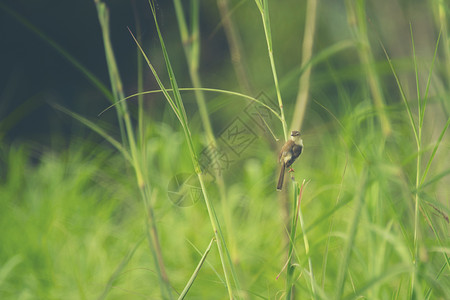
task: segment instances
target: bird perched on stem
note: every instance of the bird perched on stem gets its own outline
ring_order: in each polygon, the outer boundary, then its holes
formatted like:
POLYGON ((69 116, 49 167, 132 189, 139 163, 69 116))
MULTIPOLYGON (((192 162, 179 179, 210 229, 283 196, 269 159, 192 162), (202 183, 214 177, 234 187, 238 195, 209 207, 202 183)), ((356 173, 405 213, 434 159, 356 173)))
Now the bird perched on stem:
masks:
POLYGON ((300 135, 300 131, 291 131, 291 139, 286 142, 281 149, 279 156, 279 161, 281 165, 281 169, 278 181, 277 188, 278 191, 281 191, 283 185, 284 179, 285 169, 289 167, 289 172, 293 172, 293 169, 290 167, 302 152, 303 146, 303 142, 300 135))

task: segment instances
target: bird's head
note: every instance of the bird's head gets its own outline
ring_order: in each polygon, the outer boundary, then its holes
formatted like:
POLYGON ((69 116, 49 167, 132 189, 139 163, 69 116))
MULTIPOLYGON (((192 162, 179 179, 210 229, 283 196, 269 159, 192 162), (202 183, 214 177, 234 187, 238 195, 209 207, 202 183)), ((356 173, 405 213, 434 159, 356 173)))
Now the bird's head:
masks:
POLYGON ((291 134, 291 140, 295 142, 293 143, 299 144, 297 145, 302 145, 302 141, 300 132, 298 131, 292 131, 291 134))

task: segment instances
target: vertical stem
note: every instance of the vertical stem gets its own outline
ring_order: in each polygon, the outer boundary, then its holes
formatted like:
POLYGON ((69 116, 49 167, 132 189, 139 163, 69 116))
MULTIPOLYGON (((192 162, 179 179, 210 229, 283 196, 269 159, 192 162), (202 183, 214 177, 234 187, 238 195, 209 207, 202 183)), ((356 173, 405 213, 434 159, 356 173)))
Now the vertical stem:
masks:
MULTIPOLYGON (((145 137, 145 129, 144 106, 143 101, 144 101, 142 93, 143 91, 143 79, 144 75, 143 70, 143 60, 142 56, 137 48, 137 89, 138 97, 137 95, 138 101, 138 131, 140 135, 138 140, 141 142, 142 149, 141 150, 143 154, 142 158, 145 159, 145 145, 144 141, 145 137)), ((135 20, 136 28, 136 37, 139 43, 141 41, 141 29, 138 12, 137 11, 135 0, 132 0, 133 11, 135 20)))
POLYGON ((301 209, 301 203, 303 191, 303 189, 305 186, 305 180, 303 180, 299 193, 298 199, 297 210, 298 219, 300 223, 300 227, 303 233, 303 238, 305 249, 305 254, 308 258, 308 264, 310 275, 311 290, 313 299, 316 299, 316 291, 314 274, 312 264, 312 260, 310 254, 309 242, 305 231, 305 227, 303 219, 303 217, 301 209))
MULTIPOLYGON (((198 71, 200 60, 200 31, 199 0, 193 0, 191 3, 191 15, 190 19, 192 28, 189 30, 180 0, 174 0, 174 4, 182 42, 183 47, 189 69, 189 74, 193 85, 199 112, 205 132, 208 144, 217 149, 218 145, 214 135, 206 104, 206 100, 204 94, 200 89, 202 86, 201 79, 198 71)), ((217 186, 218 186, 226 226, 232 229, 230 210, 226 207, 228 203, 224 179, 219 169, 214 168, 217 186)), ((226 254, 228 251, 218 222, 216 227, 221 238, 216 238, 218 245, 223 241, 226 254)), ((233 262, 228 254, 227 256, 232 274, 234 274, 233 262)), ((239 283, 235 275, 233 276, 236 286, 240 291, 239 283)), ((216 155, 213 158, 215 164, 220 164, 216 155)), ((231 242, 231 248, 235 244, 231 242)), ((213 207, 211 212, 215 213, 213 207)), ((229 275, 225 274, 226 279, 229 275)), ((220 254, 222 259, 222 250, 220 254)), ((226 269, 223 270, 226 274, 226 269)), ((223 267, 225 265, 223 260, 223 267)))
MULTIPOLYGON (((304 230, 305 228, 302 214, 301 209, 301 203, 303 192, 305 185, 305 181, 304 179, 300 188, 296 182, 294 185, 294 197, 292 214, 291 229, 289 237, 290 240, 289 245, 288 256, 287 269, 286 292, 286 299, 292 299, 294 294, 293 283, 293 275, 295 268, 292 262, 293 261, 293 257, 296 238, 296 234, 299 220, 300 226, 303 232, 303 238, 305 249, 305 255, 309 256, 309 244, 307 236, 304 230)), ((308 257, 308 264, 310 272, 311 288, 312 293, 314 299, 316 296, 314 277, 311 258, 308 257)))
POLYGON ((442 31, 442 38, 443 50, 446 63, 444 67, 447 73, 447 83, 449 87, 450 85, 450 44, 448 24, 448 9, 445 5, 446 1, 434 1, 438 3, 437 4, 438 13, 438 17, 440 24, 440 28, 442 31))
POLYGON ((288 260, 287 264, 286 287, 285 286, 286 293, 286 300, 289 300, 293 298, 294 291, 293 286, 293 275, 295 268, 292 263, 293 259, 293 253, 295 244, 297 224, 297 216, 296 212, 300 201, 297 201, 297 197, 300 198, 302 194, 297 185, 294 185, 294 197, 292 213, 292 218, 291 222, 289 239, 288 260))
MULTIPOLYGON (((418 153, 416 169, 416 188, 415 197, 414 220, 414 231, 413 248, 414 246, 413 253, 413 259, 412 261, 414 269, 413 273, 411 275, 411 292, 414 296, 415 281, 417 276, 417 264, 419 248, 418 232, 419 220, 419 190, 418 192, 419 186, 420 168, 421 158, 420 149, 421 151, 420 140, 419 142, 418 149, 418 153)), ((421 131, 419 127, 419 132, 421 131)), ((420 132, 419 135, 420 137, 420 132)))
MULTIPOLYGON (((213 208, 212 203, 209 199, 203 179, 202 172, 194 146, 184 105, 177 82, 164 41, 158 24, 154 4, 149 0, 149 4, 152 12, 165 61, 166 68, 168 72, 173 93, 174 100, 170 95, 162 83, 160 78, 139 44, 137 44, 142 53, 166 98, 177 115, 183 130, 195 172, 198 177, 211 223, 215 237, 218 242, 218 250, 225 277, 226 285, 230 299, 233 299, 233 293, 229 278, 222 246, 224 246, 226 251, 226 243, 220 231, 219 222, 213 208)), ((231 268, 233 272, 232 265, 231 268)))
MULTIPOLYGON (((125 101, 120 101, 117 106, 119 121, 124 122, 126 136, 131 153, 132 163, 134 169, 138 187, 148 215, 147 229, 148 237, 157 270, 158 275, 160 282, 161 293, 165 299, 173 299, 171 288, 165 268, 161 249, 157 232, 157 229, 152 206, 149 202, 151 193, 146 176, 142 169, 143 161, 138 150, 135 138, 133 127, 128 109, 125 101)), ((105 53, 114 97, 117 102, 124 97, 123 87, 110 38, 109 27, 109 13, 106 4, 100 0, 94 0, 97 8, 99 20, 102 30, 104 42, 105 53)))
POLYGON ((256 0, 256 4, 257 4, 261 14, 264 31, 266 39, 270 63, 272 71, 273 78, 275 86, 278 103, 280 109, 280 113, 283 130, 285 141, 289 140, 288 139, 288 131, 284 113, 283 103, 280 90, 275 64, 273 53, 273 49, 269 15, 268 0, 256 0))
POLYGON ((141 195, 144 200, 144 204, 146 209, 147 217, 146 223, 147 229, 147 237, 155 265, 160 282, 161 286, 160 287, 163 299, 173 299, 171 287, 169 279, 165 269, 160 242, 156 225, 153 208, 150 203, 150 190, 146 187, 141 188, 141 195))
POLYGON ((358 46, 358 53, 366 74, 367 76, 367 82, 373 98, 374 106, 378 114, 384 137, 389 136, 392 130, 390 122, 385 111, 385 101, 377 73, 374 66, 374 60, 372 51, 371 51, 369 39, 367 34, 367 30, 365 6, 365 0, 347 0, 347 7, 348 21, 350 26, 353 30, 358 46))
MULTIPOLYGON (((192 19, 193 27, 191 35, 189 33, 182 6, 180 0, 174 0, 174 4, 181 36, 182 43, 188 65, 190 77, 194 88, 201 88, 202 86, 201 80, 198 73, 200 52, 200 43, 199 18, 198 14, 199 6, 198 0, 194 0, 192 4, 192 19)), ((215 147, 217 144, 213 132, 206 105, 206 101, 203 92, 197 89, 194 90, 198 108, 203 127, 205 131, 208 142, 212 142, 215 147)))
POLYGON ((218 230, 218 225, 214 210, 210 201, 203 181, 203 177, 201 173, 197 173, 200 184, 204 198, 208 213, 213 230, 217 243, 219 255, 224 273, 229 299, 232 300, 234 299, 230 281, 228 275, 225 259, 222 246, 223 237, 219 234, 218 230))
POLYGON ((357 192, 355 196, 355 205, 353 217, 348 227, 347 240, 338 272, 337 278, 335 298, 336 300, 341 299, 343 294, 344 290, 345 281, 348 270, 349 263, 351 256, 353 245, 357 232, 358 226, 359 221, 364 202, 364 198, 366 190, 368 172, 366 167, 361 171, 360 180, 360 185, 357 192))
POLYGON ((418 242, 419 242, 418 238, 419 214, 419 193, 420 175, 421 153, 421 147, 422 125, 423 124, 422 119, 423 115, 421 110, 421 99, 420 92, 419 79, 416 56, 415 49, 412 27, 410 24, 411 39, 412 43, 413 56, 415 73, 417 94, 419 120, 418 125, 418 133, 416 137, 417 141, 417 151, 416 172, 415 195, 414 221, 413 256, 413 261, 414 271, 411 276, 411 292, 413 296, 414 290, 416 277, 417 273, 417 264, 419 248, 418 242))
MULTIPOLYGON (((311 68, 312 67, 308 66, 300 77, 299 82, 299 88, 297 96, 291 128, 293 130, 300 130, 303 123, 306 108, 308 101, 308 97, 310 81, 311 68)), ((307 0, 306 15, 302 53, 302 67, 311 59, 314 40, 316 20, 317 0, 307 0)))
POLYGON ((417 94, 418 110, 418 114, 419 118, 416 138, 417 148, 416 180, 415 187, 415 198, 414 221, 414 237, 413 241, 414 246, 413 255, 413 260, 414 272, 412 273, 411 284, 411 292, 414 296, 415 282, 417 276, 419 249, 419 239, 418 235, 419 225, 419 218, 420 200, 419 193, 420 177, 420 173, 422 142, 421 144, 422 136, 422 130, 423 120, 425 113, 426 106, 422 104, 419 81, 419 75, 416 56, 414 38, 412 27, 410 23, 410 30, 412 46, 414 66, 417 94))
MULTIPOLYGON (((305 249, 305 254, 308 258, 308 265, 310 274, 310 279, 312 295, 315 300, 316 297, 316 291, 314 274, 313 270, 312 261, 310 254, 310 251, 309 244, 306 232, 303 230, 305 229, 302 212, 301 211, 301 207, 299 202, 298 207, 299 219, 301 228, 303 233, 303 237, 305 249)), ((298 196, 301 197, 301 196, 302 195, 298 196)))
POLYGON ((237 78, 242 90, 246 93, 250 93, 252 89, 248 76, 246 65, 246 61, 244 57, 244 52, 242 49, 242 42, 238 31, 231 17, 231 13, 229 9, 229 0, 217 0, 217 4, 222 18, 222 22, 229 46, 231 55, 231 60, 237 78))

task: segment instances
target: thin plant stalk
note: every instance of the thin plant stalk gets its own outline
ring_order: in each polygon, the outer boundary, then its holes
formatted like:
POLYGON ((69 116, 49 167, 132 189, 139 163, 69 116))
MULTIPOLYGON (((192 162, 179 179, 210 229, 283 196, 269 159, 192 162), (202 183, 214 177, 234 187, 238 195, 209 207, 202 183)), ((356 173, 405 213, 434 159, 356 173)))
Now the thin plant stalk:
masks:
MULTIPOLYGON (((435 153, 441 141, 441 139, 449 124, 449 121, 445 126, 428 162, 424 173, 421 178, 421 159, 423 150, 422 147, 422 132, 426 106, 428 98, 428 92, 431 81, 431 77, 439 43, 440 35, 437 40, 432 64, 430 68, 429 74, 424 97, 422 98, 420 94, 420 89, 418 75, 418 71, 412 27, 410 24, 411 38, 415 73, 418 103, 418 114, 419 118, 418 122, 418 126, 416 126, 412 112, 402 86, 388 54, 382 43, 381 45, 387 59, 392 72, 395 78, 404 104, 408 113, 409 118, 416 142, 417 148, 416 171, 416 178, 414 196, 414 227, 413 246, 412 261, 414 269, 411 275, 409 291, 412 298, 415 291, 419 292, 422 290, 418 287, 417 278, 419 247, 419 212, 421 205, 420 200, 420 187, 424 180, 435 153)), ((432 225, 431 226, 439 242, 440 239, 432 225)), ((444 255, 448 266, 449 264, 449 260, 447 254, 444 255)), ((426 295, 430 295, 428 291, 426 295)))
POLYGON ((305 249, 305 254, 308 258, 309 276, 310 276, 312 297, 315 299, 316 297, 316 285, 313 272, 312 261, 310 255, 310 251, 308 239, 305 231, 305 227, 303 217, 301 210, 301 202, 304 189, 306 185, 304 179, 300 187, 295 181, 294 196, 290 234, 289 233, 290 244, 289 242, 288 259, 286 264, 287 270, 287 275, 285 291, 286 291, 286 299, 292 299, 294 294, 294 281, 293 274, 294 276, 295 267, 293 261, 296 239, 298 224, 300 221, 300 227, 303 233, 303 238, 305 249))
MULTIPOLYGON (((302 52, 302 69, 311 60, 315 34, 316 22, 317 0, 308 0, 305 15, 306 19, 305 24, 302 52)), ((308 101, 308 97, 310 84, 311 66, 307 66, 306 68, 299 78, 299 88, 297 96, 291 128, 293 130, 301 130, 308 101)))
POLYGON ((268 0, 254 0, 257 6, 261 15, 268 51, 269 58, 276 92, 278 103, 280 110, 281 124, 282 122, 284 137, 286 142, 288 139, 288 131, 284 113, 283 103, 277 74, 276 69, 273 53, 273 46, 272 41, 270 21, 268 4, 268 0))
MULTIPOLYGON (((413 244, 412 263, 414 267, 414 270, 411 275, 410 285, 410 289, 411 297, 413 292, 415 288, 417 260, 418 246, 417 234, 418 226, 419 196, 417 190, 414 197, 414 231, 413 244)), ((384 46, 381 44, 386 56, 392 72, 395 78, 404 104, 408 113, 409 118, 414 135, 416 141, 417 149, 421 149, 419 135, 410 107, 402 86, 395 70, 384 46)), ((418 151, 417 165, 416 168, 420 171, 420 152, 418 151)), ((416 169, 416 177, 420 174, 416 169)), ((416 178, 416 186, 418 182, 417 178, 416 178)))
MULTIPOLYGON (((122 83, 117 65, 115 61, 114 53, 110 37, 109 26, 109 10, 105 3, 100 0, 94 0, 97 9, 99 22, 102 32, 105 54, 110 80, 111 87, 114 100, 116 104, 124 95, 122 83)), ((134 134, 131 129, 131 136, 127 136, 128 132, 128 128, 126 128, 127 132, 125 133, 124 122, 126 122, 129 117, 128 109, 126 104, 119 104, 116 108, 117 119, 118 119, 121 137, 124 144, 128 144, 127 138, 134 139, 134 134)), ((135 143, 130 140, 130 150, 133 152, 131 145, 135 143)))
MULTIPOLYGON (((421 175, 419 169, 421 164, 422 148, 422 132, 424 119, 428 98, 429 86, 430 88, 432 73, 442 32, 440 32, 436 42, 433 60, 430 68, 424 97, 422 101, 421 101, 419 85, 417 64, 415 50, 412 27, 410 24, 411 37, 416 78, 418 102, 418 113, 419 117, 418 136, 419 140, 418 147, 418 155, 417 162, 418 168, 416 176, 416 185, 415 189, 416 205, 420 206, 417 210, 422 206, 419 200, 420 185, 422 185, 425 179, 436 152, 442 140, 442 138, 450 123, 450 117, 448 120, 441 133, 429 159, 421 178, 419 178, 421 175)), ((431 222, 431 219, 426 209, 421 209, 430 223, 430 226, 441 247, 444 246, 434 226, 431 222)), ((450 260, 447 253, 443 252, 445 261, 444 266, 446 265, 450 269, 450 260)), ((425 297, 428 298, 431 292, 431 286, 427 292, 425 297)), ((415 244, 416 257, 418 250, 418 245, 415 244)), ((441 272, 439 272, 436 279, 440 276, 441 272)), ((417 237, 415 232, 415 242, 417 237)), ((417 219, 418 217, 418 211, 417 213, 417 219)))
POLYGON ((304 179, 299 190, 297 209, 297 213, 298 219, 300 223, 300 227, 303 233, 303 238, 305 249, 305 254, 308 259, 309 274, 311 287, 312 299, 316 299, 317 295, 316 294, 316 284, 313 270, 312 261, 310 253, 309 241, 308 240, 307 234, 305 230, 305 226, 303 218, 303 216, 301 208, 301 201, 303 193, 303 190, 306 185, 304 179))
MULTIPOLYGON (((191 22, 191 30, 189 30, 183 10, 182 4, 180 0, 174 0, 174 5, 180 32, 181 40, 189 70, 189 74, 192 82, 194 93, 203 127, 207 141, 215 150, 218 145, 214 135, 206 103, 204 92, 201 88, 202 85, 199 73, 200 53, 200 30, 199 25, 200 21, 199 10, 199 0, 193 0, 191 3, 191 14, 190 18, 191 22)), ((221 203, 226 204, 226 190, 222 175, 220 170, 214 169, 218 188, 221 198, 221 203)), ((217 163, 218 158, 214 156, 215 163, 217 163)))
MULTIPOLYGON (((192 29, 190 33, 184 14, 181 1, 179 0, 174 0, 174 5, 177 18, 183 47, 188 65, 190 77, 194 88, 201 88, 202 86, 201 80, 198 72, 200 60, 200 38, 199 15, 199 0, 193 0, 191 6, 191 17, 192 29)), ((194 91, 201 120, 208 142, 213 143, 214 146, 217 146, 207 108, 204 94, 201 90, 197 89, 194 91)))
POLYGON ((185 298, 189 290, 192 286, 195 280, 198 275, 200 270, 206 259, 208 254, 209 254, 210 250, 215 239, 213 238, 209 244, 192 275, 185 287, 178 298, 178 300, 181 300, 185 298))
POLYGON ((348 269, 349 264, 351 256, 353 244, 356 237, 358 226, 362 208, 363 208, 367 182, 368 178, 368 171, 365 166, 361 172, 359 185, 358 190, 355 196, 355 204, 354 213, 350 223, 349 224, 346 243, 343 253, 343 257, 340 264, 337 277, 335 295, 335 299, 341 299, 344 291, 345 280, 347 275, 348 269))
POLYGON ((294 291, 294 283, 293 278, 295 267, 293 264, 293 255, 295 244, 296 239, 297 223, 298 225, 297 218, 297 208, 300 204, 301 196, 301 189, 299 190, 298 185, 295 185, 293 207, 292 212, 292 217, 290 229, 289 240, 288 259, 287 263, 286 286, 285 288, 286 294, 285 300, 289 300, 292 298, 294 291))
MULTIPOLYGON (((159 240, 152 206, 150 204, 151 191, 148 185, 148 181, 142 169, 141 157, 138 151, 129 112, 125 102, 119 101, 117 109, 119 120, 123 120, 126 132, 126 136, 130 150, 133 168, 134 168, 138 187, 146 209, 147 217, 147 231, 149 238, 149 242, 153 256, 155 261, 155 265, 160 282, 160 286, 161 292, 164 298, 173 299, 172 292, 168 277, 166 272, 159 240)), ((116 61, 114 55, 113 49, 110 38, 109 29, 109 13, 106 4, 99 0, 94 0, 97 8, 99 20, 102 30, 104 42, 105 53, 107 61, 114 98, 118 101, 124 98, 123 87, 116 61)))
MULTIPOLYGON (((323 260, 322 269, 322 289, 324 288, 326 275, 327 263, 329 251, 329 247, 331 238, 331 234, 334 226, 335 215, 332 215, 331 218, 328 231, 327 238, 323 260)), ((340 201, 343 187, 343 183, 345 176, 347 168, 348 161, 348 157, 347 157, 344 169, 342 175, 338 194, 336 198, 335 205, 335 207, 337 207, 340 201)))
MULTIPOLYGON (((288 139, 288 133, 287 124, 285 119, 283 103, 275 64, 273 52, 273 48, 271 30, 269 13, 268 0, 254 0, 257 6, 261 15, 268 51, 269 58, 276 92, 278 103, 280 110, 280 117, 283 129, 284 137, 287 142, 288 139)), ((290 299, 293 295, 293 280, 294 266, 292 266, 292 258, 295 242, 295 236, 297 224, 297 216, 295 212, 292 220, 289 244, 288 259, 287 271, 286 286, 286 299, 290 299)), ((294 203, 294 208, 293 212, 297 211, 297 205, 295 200, 294 203)), ((294 187, 297 192, 298 188, 294 182, 294 187)), ((314 286, 313 281, 311 286, 314 286)))
POLYGON ((439 27, 442 33, 442 44, 444 45, 443 50, 445 61, 445 65, 444 67, 446 71, 447 83, 450 87, 450 51, 449 28, 448 19, 449 15, 448 4, 446 1, 434 1, 437 6, 437 20, 439 20, 439 27))
MULTIPOLYGON (((144 162, 146 159, 146 153, 144 140, 146 135, 144 102, 144 98, 143 94, 141 94, 144 90, 144 76, 143 59, 138 49, 137 50, 136 60, 137 66, 137 91, 139 95, 137 98, 138 102, 138 133, 140 134, 139 139, 139 145, 141 146, 142 158, 144 162)), ((133 11, 135 20, 136 32, 136 37, 139 42, 141 42, 141 30, 140 21, 136 5, 135 0, 132 0, 133 11)))
POLYGON ((181 124, 189 150, 195 173, 197 174, 200 184, 211 223, 214 234, 217 241, 218 250, 225 278, 226 286, 228 293, 230 299, 234 299, 233 291, 231 285, 228 272, 225 261, 225 257, 222 246, 226 244, 223 236, 219 234, 218 221, 213 212, 212 203, 209 198, 205 186, 202 173, 194 147, 191 133, 188 124, 187 117, 184 106, 178 86, 170 61, 160 29, 157 21, 155 9, 151 1, 149 3, 152 12, 160 42, 166 66, 169 76, 171 85, 173 90, 172 97, 165 88, 156 71, 134 36, 133 37, 143 56, 153 74, 165 97, 181 124))
POLYGON ((221 23, 223 26, 229 47, 231 56, 231 62, 233 66, 238 82, 244 92, 248 94, 251 93, 252 89, 247 70, 246 61, 239 32, 234 23, 231 17, 231 13, 229 7, 229 0, 217 0, 217 5, 219 9, 221 16, 221 23))
POLYGON ((375 67, 373 54, 371 49, 367 31, 367 24, 366 22, 367 18, 365 10, 365 0, 358 1, 348 0, 346 2, 348 21, 352 30, 353 28, 354 35, 358 46, 357 49, 362 65, 365 71, 369 88, 371 93, 375 108, 378 114, 383 134, 386 137, 390 135, 392 131, 391 125, 385 110, 385 102, 383 93, 375 67))
MULTIPOLYGON (((183 10, 182 4, 180 0, 174 0, 174 4, 180 32, 183 47, 189 69, 189 73, 192 83, 202 124, 205 131, 208 144, 217 149, 218 145, 215 136, 214 136, 210 119, 206 104, 206 101, 199 73, 200 55, 200 29, 199 0, 192 0, 190 12, 191 29, 189 30, 183 10)), ((222 173, 219 169, 214 168, 214 172, 222 206, 226 226, 231 232, 230 237, 233 237, 233 223, 231 220, 231 213, 228 207, 227 194, 222 173)), ((224 244, 225 251, 237 290, 241 290, 240 285, 235 272, 233 263, 226 244, 224 244)), ((213 156, 213 163, 220 164, 218 156, 213 156)), ((230 238, 231 249, 233 249, 235 244, 234 240, 230 238)), ((222 231, 218 225, 219 234, 225 240, 222 231)))
MULTIPOLYGON (((142 93, 144 90, 144 72, 143 59, 138 49, 137 52, 137 62, 137 92, 139 95, 137 96, 138 104, 138 144, 141 156, 142 165, 147 166, 147 153, 146 132, 147 128, 146 123, 146 118, 144 106, 144 96, 142 93)), ((135 19, 137 40, 141 42, 141 29, 139 15, 137 11, 135 0, 132 0, 133 11, 135 19)), ((148 178, 147 168, 143 168, 142 170, 144 178, 148 178)), ((148 213, 153 216, 153 210, 148 213)), ((156 225, 154 225, 154 230, 156 234, 156 225)), ((153 217, 149 219, 154 221, 153 217)))
POLYGON ((419 200, 419 194, 418 190, 420 183, 420 172, 422 152, 422 120, 423 116, 421 110, 421 99, 418 72, 417 62, 416 58, 415 47, 412 30, 412 26, 410 25, 411 38, 413 55, 414 66, 416 82, 418 104, 419 116, 419 122, 417 138, 417 148, 416 171, 416 177, 415 184, 416 192, 414 198, 415 198, 414 205, 414 236, 413 240, 414 244, 413 255, 413 259, 414 271, 411 275, 411 292, 414 293, 415 282, 417 277, 417 264, 419 249, 419 240, 418 236, 419 220, 419 209, 420 205, 419 200))
POLYGON ((115 281, 119 278, 125 267, 131 259, 143 240, 144 239, 140 239, 136 244, 128 253, 122 260, 120 264, 119 264, 114 272, 111 276, 107 283, 103 292, 97 299, 102 300, 106 298, 109 292, 112 288, 115 281))

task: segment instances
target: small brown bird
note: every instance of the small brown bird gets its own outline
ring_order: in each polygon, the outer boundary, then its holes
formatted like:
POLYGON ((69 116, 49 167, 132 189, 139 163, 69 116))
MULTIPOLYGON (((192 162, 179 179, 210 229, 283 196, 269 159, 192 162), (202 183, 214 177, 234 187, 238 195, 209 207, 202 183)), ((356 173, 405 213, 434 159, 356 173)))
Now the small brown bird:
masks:
POLYGON ((303 146, 303 142, 300 136, 300 131, 291 131, 291 139, 285 143, 281 150, 279 154, 279 161, 281 164, 281 169, 278 181, 277 188, 278 191, 281 191, 283 185, 285 169, 290 168, 289 172, 294 171, 290 167, 302 152, 303 146))

